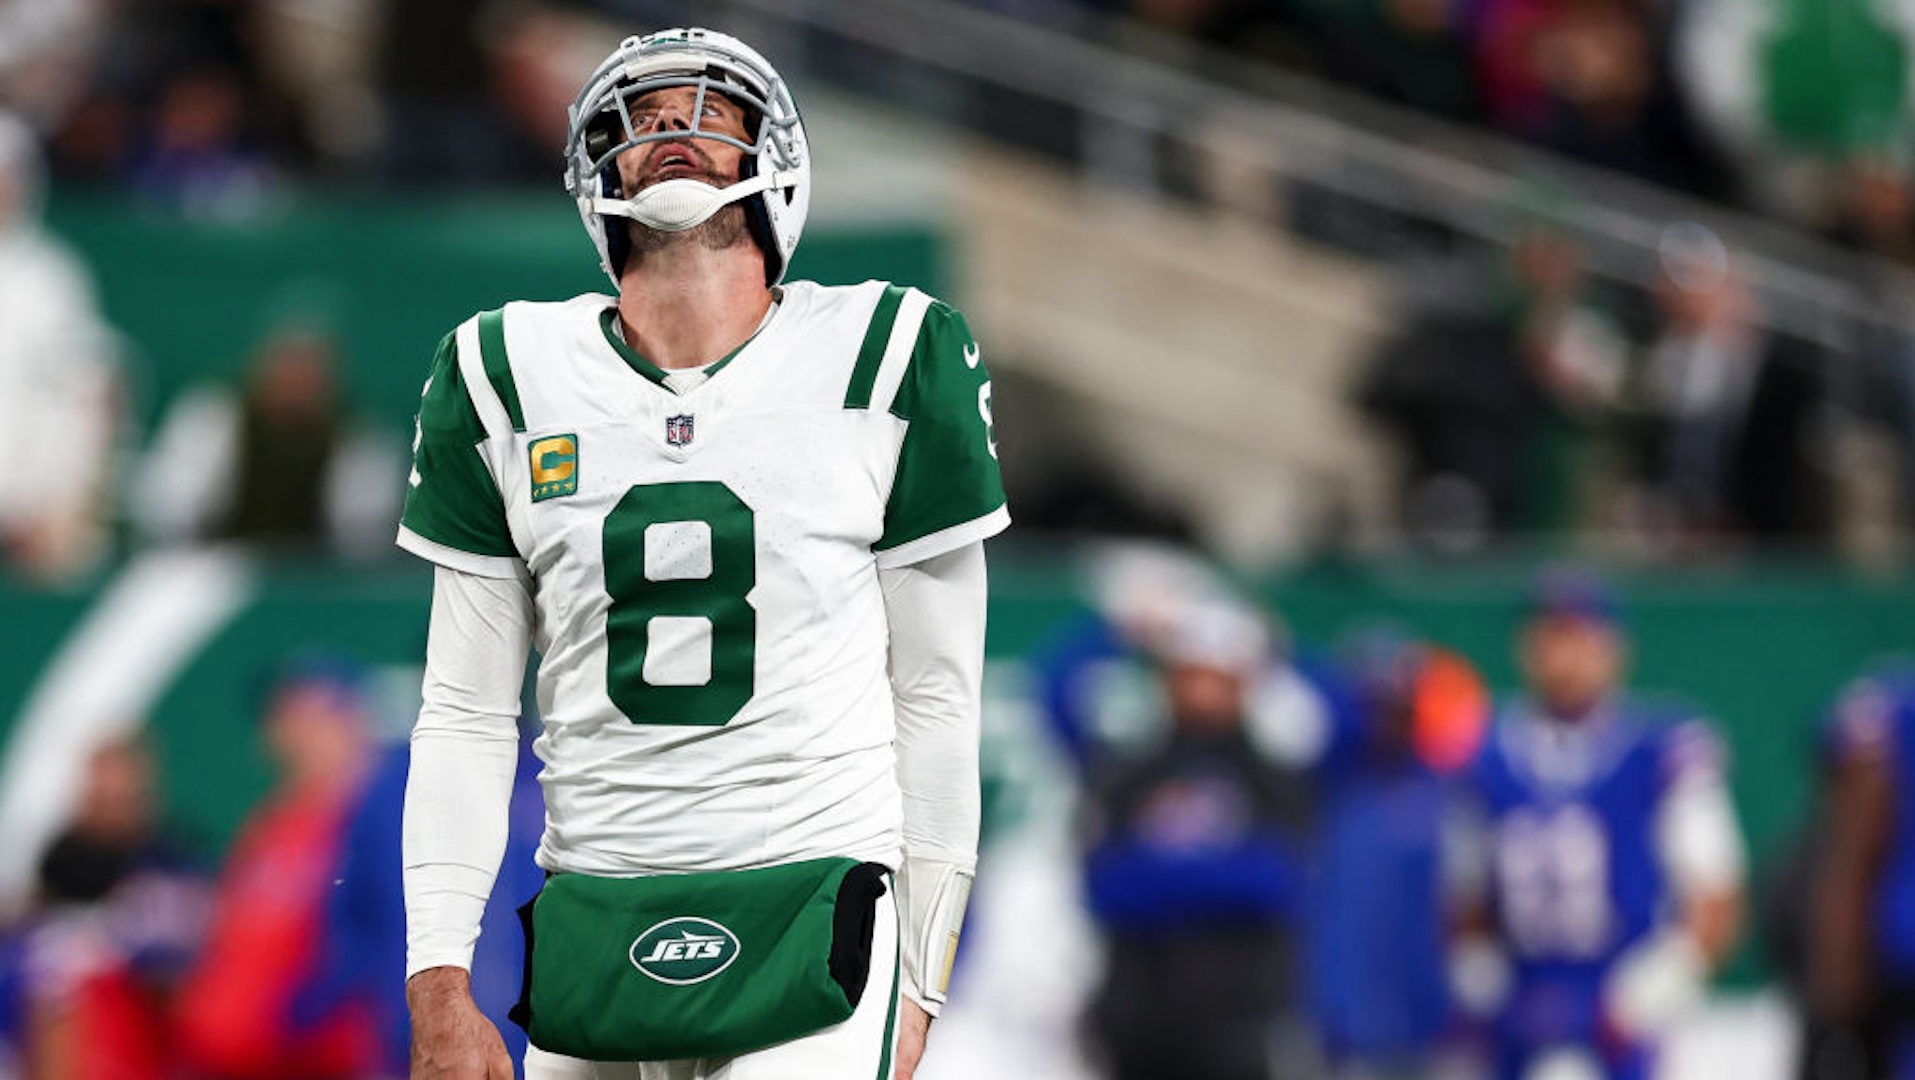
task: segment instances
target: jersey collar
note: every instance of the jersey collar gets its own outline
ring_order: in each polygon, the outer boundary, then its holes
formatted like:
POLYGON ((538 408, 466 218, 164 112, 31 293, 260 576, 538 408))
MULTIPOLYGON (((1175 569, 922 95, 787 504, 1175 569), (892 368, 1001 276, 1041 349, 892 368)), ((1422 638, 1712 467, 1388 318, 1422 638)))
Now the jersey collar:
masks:
POLYGON ((1543 788, 1563 790, 1582 788, 1612 771, 1628 748, 1628 733, 1618 714, 1615 698, 1599 704, 1587 717, 1568 722, 1548 716, 1532 699, 1521 699, 1515 706, 1515 723, 1504 725, 1503 734, 1511 758, 1543 788))
MULTIPOLYGON (((633 371, 668 392, 678 393, 667 381, 668 373, 641 355, 627 343, 616 322, 618 311, 616 305, 601 310, 599 322, 605 340, 633 371)), ((708 381, 727 366, 760 336, 782 306, 777 297, 763 321, 749 338, 719 360, 703 368, 708 381)))

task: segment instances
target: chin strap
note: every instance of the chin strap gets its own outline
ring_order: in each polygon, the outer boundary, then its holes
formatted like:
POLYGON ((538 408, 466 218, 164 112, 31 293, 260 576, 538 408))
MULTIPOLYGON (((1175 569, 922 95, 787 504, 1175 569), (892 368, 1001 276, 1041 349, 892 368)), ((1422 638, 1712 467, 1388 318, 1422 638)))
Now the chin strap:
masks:
POLYGON ((797 171, 772 171, 720 189, 697 179, 681 178, 666 180, 646 188, 630 199, 616 199, 597 195, 590 200, 590 208, 595 214, 625 217, 655 229, 668 232, 682 231, 700 225, 725 206, 760 192, 794 186, 797 181, 797 171))
POLYGON ((935 848, 907 846, 897 880, 900 922, 903 992, 934 1016, 938 1014, 945 999, 975 869, 975 856, 935 848))

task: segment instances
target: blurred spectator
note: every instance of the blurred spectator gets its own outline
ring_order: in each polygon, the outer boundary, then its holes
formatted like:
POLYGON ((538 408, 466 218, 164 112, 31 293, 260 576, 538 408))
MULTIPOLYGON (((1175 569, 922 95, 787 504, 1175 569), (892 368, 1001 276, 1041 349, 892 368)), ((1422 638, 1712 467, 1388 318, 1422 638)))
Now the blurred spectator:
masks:
POLYGON ((1620 394, 1626 355, 1617 331, 1585 301, 1581 250, 1571 235, 1552 220, 1547 194, 1536 193, 1543 202, 1523 208, 1514 245, 1486 279, 1434 298, 1410 314, 1402 330, 1382 347, 1359 391, 1361 403, 1401 444, 1406 455, 1402 512, 1411 534, 1441 549, 1479 549, 1493 536, 1521 529, 1564 525, 1582 516, 1582 429, 1600 422, 1620 394))
POLYGON ((1823 818, 1812 836, 1808 901, 1800 929, 1805 980, 1802 1003, 1806 1024, 1798 1075, 1804 1080, 1887 1080, 1915 1075, 1915 801, 1908 797, 1915 774, 1915 665, 1904 660, 1877 666, 1845 687, 1829 711, 1824 732, 1827 768, 1822 791, 1823 818))
POLYGON ((1109 597, 1106 615, 1086 618, 1061 640, 1042 664, 1048 718, 1084 777, 1084 891, 1105 946, 1104 972, 1086 1018, 1107 1075, 1120 1080, 1255 1080, 1270 1077, 1280 1024, 1298 1005, 1293 979, 1296 912, 1302 880, 1299 848, 1308 795, 1299 776, 1259 736, 1250 699, 1320 707, 1320 697, 1285 667, 1274 669, 1264 624, 1240 604, 1189 594, 1175 577, 1123 583, 1129 595, 1109 597), (1143 659, 1158 681, 1165 715, 1131 712, 1148 727, 1121 735, 1113 730, 1113 680, 1128 659, 1143 659))
POLYGON ((296 1007, 320 974, 322 930, 349 817, 357 804, 368 763, 366 673, 353 662, 336 656, 314 655, 289 660, 266 700, 262 735, 279 776, 273 790, 247 820, 223 870, 206 949, 182 991, 179 1013, 180 1044, 190 1070, 221 1080, 357 1080, 373 1074, 378 1061, 378 1037, 370 1012, 358 1001, 309 1016, 296 1007))
POLYGON ((262 78, 284 97, 287 116, 297 118, 296 129, 310 140, 315 165, 335 171, 365 161, 378 139, 379 107, 373 83, 377 25, 387 4, 380 0, 264 0, 251 6, 250 42, 255 43, 262 78))
POLYGON ((142 537, 151 541, 230 540, 288 550, 316 551, 328 545, 351 554, 383 549, 403 488, 401 447, 354 424, 339 381, 338 343, 323 318, 298 312, 275 325, 258 344, 244 389, 237 395, 220 385, 189 388, 169 408, 139 469, 139 482, 130 493, 131 510, 142 537))
POLYGON ((1915 325, 1906 314, 1915 308, 1915 230, 1915 195, 1907 162, 1896 154, 1855 155, 1843 168, 1831 238, 1885 261, 1862 267, 1856 285, 1870 311, 1856 323, 1853 355, 1831 357, 1831 392, 1842 420, 1831 481, 1834 486, 1836 539, 1842 554, 1887 561, 1898 557, 1915 522, 1915 325))
POLYGON ((564 120, 578 88, 622 34, 622 23, 599 21, 576 11, 543 4, 497 6, 488 10, 482 24, 490 94, 503 119, 509 124, 519 158, 510 171, 524 170, 523 179, 535 183, 549 179, 562 157, 566 128, 564 120))
POLYGON ((99 32, 81 36, 61 52, 70 91, 58 111, 45 115, 57 174, 64 180, 131 187, 158 205, 199 215, 233 216, 252 212, 280 173, 305 171, 311 160, 310 140, 301 119, 265 73, 270 66, 263 54, 279 40, 260 31, 260 13, 269 5, 207 0, 85 0, 99 32))
POLYGON ((1320 799, 1306 932, 1313 1011, 1334 1078, 1353 1080, 1433 1077, 1453 1027, 1446 972, 1448 917, 1443 878, 1442 830, 1450 795, 1445 778, 1474 756, 1489 716, 1488 694, 1472 667, 1460 656, 1389 629, 1372 629, 1341 653, 1339 667, 1346 689, 1335 696, 1333 734, 1314 772, 1320 799))
POLYGON ((1485 91, 1496 126, 1588 161, 1670 187, 1721 200, 1734 194, 1731 176, 1689 116, 1687 105, 1676 91, 1665 50, 1666 33, 1659 7, 1653 0, 1482 0, 1478 22, 1485 91))
POLYGON ((1656 1043, 1699 1002, 1709 973, 1727 954, 1739 934, 1743 855, 1716 734, 1690 711, 1649 705, 1622 692, 1627 646, 1616 599, 1602 583, 1579 571, 1558 569, 1541 576, 1518 642, 1526 694, 1503 708, 1469 776, 1469 806, 1452 835, 1451 871, 1459 896, 1459 939, 1451 965, 1458 1002, 1486 1020, 1493 1037, 1494 1074, 1502 1080, 1568 1075, 1644 1080, 1653 1073, 1656 1043))
POLYGON ((0 99, 43 130, 59 121, 84 90, 91 55, 104 31, 109 5, 101 0, 0 0, 0 99))
POLYGON ((233 73, 211 66, 176 74, 161 88, 143 141, 134 147, 130 163, 132 188, 152 201, 199 217, 246 217, 257 210, 274 180, 272 165, 247 130, 247 89, 233 73))
MULTIPOLYGON (((405 993, 406 929, 402 881, 401 821, 410 754, 406 741, 384 747, 347 826, 342 855, 325 913, 320 974, 295 1003, 296 1014, 315 1018, 353 1002, 371 1011, 381 1040, 377 1076, 407 1077, 412 1028, 405 993)), ((499 875, 483 918, 472 969, 472 993, 482 1012, 499 1028, 514 1061, 523 1058, 525 1031, 506 1016, 521 994, 524 966, 523 937, 516 910, 531 900, 545 880, 533 859, 544 828, 543 800, 538 781, 539 763, 531 748, 534 732, 523 725, 518 769, 509 810, 509 836, 499 875)))
POLYGON ((1126 6, 1131 14, 1150 26, 1190 34, 1210 36, 1223 32, 1222 28, 1228 25, 1234 13, 1232 9, 1240 6, 1228 0, 1129 0, 1126 6))
POLYGON ((1320 69, 1326 76, 1348 82, 1375 95, 1457 120, 1472 120, 1482 115, 1469 22, 1471 0, 1299 0, 1302 17, 1311 23, 1321 47, 1320 69))
MULTIPOLYGON (((495 96, 493 59, 485 39, 484 0, 412 0, 386 6, 376 72, 386 111, 375 173, 387 183, 427 185, 439 191, 520 181, 549 183, 561 166, 553 144, 542 148, 506 122, 499 98, 495 96)), ((525 27, 543 32, 550 24, 526 17, 525 27)), ((527 83, 498 86, 497 90, 526 90, 527 83)), ((510 32, 502 32, 499 45, 510 47, 510 32)), ((542 102, 530 101, 518 107, 537 108, 542 102)), ((506 12, 498 18, 518 18, 506 12)), ((524 74, 521 67, 508 74, 524 74)))
POLYGON ((37 226, 42 196, 41 164, 35 138, 23 122, 0 110, 0 442, 10 466, 0 471, 0 553, 10 571, 32 580, 58 581, 86 571, 105 553, 108 483, 120 420, 119 383, 112 333, 99 316, 89 276, 64 246, 37 226))
POLYGON ((1646 355, 1645 404, 1653 424, 1646 462, 1651 501, 1648 522, 1671 521, 1682 539, 1704 543, 1743 536, 1772 541, 1827 536, 1829 508, 1828 480, 1817 463, 1815 440, 1826 435, 1816 427, 1829 400, 1824 357, 1805 343, 1767 333, 1725 247, 1712 231, 1691 222, 1669 226, 1662 239, 1655 299, 1659 323, 1646 355))
POLYGON ((200 944, 210 892, 210 881, 161 833, 153 763, 143 744, 131 739, 103 745, 91 756, 73 820, 41 858, 37 910, 30 917, 19 955, 24 1024, 19 1034, 23 1075, 61 1080, 170 1080, 178 1066, 170 1012, 184 974, 200 944))
POLYGON ((1899 153, 1888 151, 1861 151, 1846 158, 1836 179, 1830 236, 1837 242, 1890 261, 1908 269, 1915 269, 1915 195, 1905 150, 1899 153))

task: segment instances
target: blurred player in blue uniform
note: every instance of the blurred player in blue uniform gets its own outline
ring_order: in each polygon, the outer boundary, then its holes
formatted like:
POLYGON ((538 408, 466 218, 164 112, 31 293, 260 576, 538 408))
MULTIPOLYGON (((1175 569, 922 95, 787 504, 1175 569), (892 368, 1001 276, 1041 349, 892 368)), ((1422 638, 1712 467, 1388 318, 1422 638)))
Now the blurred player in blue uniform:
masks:
POLYGON ((1488 1022, 1497 1080, 1644 1080, 1651 1076, 1656 1042, 1701 999, 1709 972, 1727 954, 1740 928, 1744 855, 1726 785, 1720 743, 1709 727, 1691 712, 1648 704, 1621 691, 1628 648, 1614 597, 1600 582, 1577 571, 1557 570, 1540 577, 1518 644, 1526 693, 1502 708, 1469 777, 1470 800, 1451 846, 1453 879, 1461 899, 1452 980, 1459 999, 1488 1022))
MULTIPOLYGON (((401 823, 404 789, 411 758, 409 743, 400 742, 384 746, 345 829, 335 880, 324 914, 321 973, 293 1003, 294 1017, 320 1016, 350 1001, 368 1010, 378 1029, 380 1077, 405 1077, 409 1070, 410 1017, 405 998, 404 969, 406 930, 402 888, 401 823)), ((508 838, 498 878, 483 917, 472 969, 472 991, 482 1013, 496 1024, 515 1062, 524 1055, 524 1029, 504 1022, 521 991, 524 968, 524 941, 516 910, 535 895, 545 876, 532 860, 543 826, 543 801, 537 780, 538 762, 531 750, 531 732, 522 725, 517 771, 508 814, 508 838)))
POLYGON ((1805 1002, 1808 1023, 1800 1072, 1805 1080, 1878 1080, 1915 1078, 1915 800, 1907 796, 1915 787, 1915 660, 1878 665, 1843 689, 1827 718, 1824 734, 1825 765, 1824 818, 1816 840, 1808 905, 1805 1002))
POLYGON ((1454 1024, 1445 973, 1446 913, 1443 893, 1442 844, 1450 777, 1474 755, 1487 721, 1490 701, 1481 681, 1464 659, 1440 648, 1384 629, 1366 633, 1338 653, 1340 680, 1331 684, 1331 735, 1313 771, 1319 799, 1304 934, 1312 1013, 1332 1075, 1341 1080, 1406 1080, 1432 1076, 1454 1024))
POLYGON ((1112 1080, 1269 1080, 1282 1055, 1280 1023, 1296 1004, 1293 970, 1294 924, 1302 881, 1301 840, 1308 795, 1302 777, 1272 740, 1266 720, 1294 708, 1321 710, 1319 697, 1272 651, 1263 621, 1243 603, 1158 573, 1165 565, 1125 569, 1121 586, 1106 593, 1103 610, 1068 627, 1038 662, 1047 719, 1081 773, 1083 789, 1083 881, 1087 903, 1104 945, 1105 965, 1085 1019, 1112 1080))

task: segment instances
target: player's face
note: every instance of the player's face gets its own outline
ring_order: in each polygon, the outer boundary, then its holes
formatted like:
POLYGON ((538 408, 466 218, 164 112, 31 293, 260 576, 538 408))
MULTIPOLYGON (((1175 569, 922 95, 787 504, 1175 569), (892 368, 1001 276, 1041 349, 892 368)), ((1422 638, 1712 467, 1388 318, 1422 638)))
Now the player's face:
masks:
POLYGON ((1234 672, 1202 664, 1174 664, 1165 672, 1165 686, 1173 716, 1178 724, 1190 730, 1208 733, 1219 732, 1235 727, 1240 721, 1244 712, 1245 680, 1234 672))
POLYGON ((1535 620, 1527 627, 1522 644, 1522 665, 1529 688, 1542 705, 1554 715, 1564 719, 1581 717, 1600 703, 1619 682, 1624 661, 1624 646, 1613 628, 1600 621, 1572 615, 1552 615, 1535 620))
POLYGON ((154 809, 152 760, 138 743, 122 742, 109 745, 96 752, 88 764, 86 782, 77 816, 84 825, 96 833, 120 839, 138 837, 150 827, 154 809))
POLYGON ((634 131, 639 135, 683 130, 687 137, 641 143, 622 152, 618 161, 621 182, 627 196, 661 181, 679 178, 696 179, 717 187, 727 186, 739 179, 744 151, 723 142, 691 134, 695 121, 700 133, 724 134, 748 143, 753 139, 747 131, 745 108, 723 95, 707 91, 701 104, 697 86, 660 89, 640 96, 628 104, 634 131))

